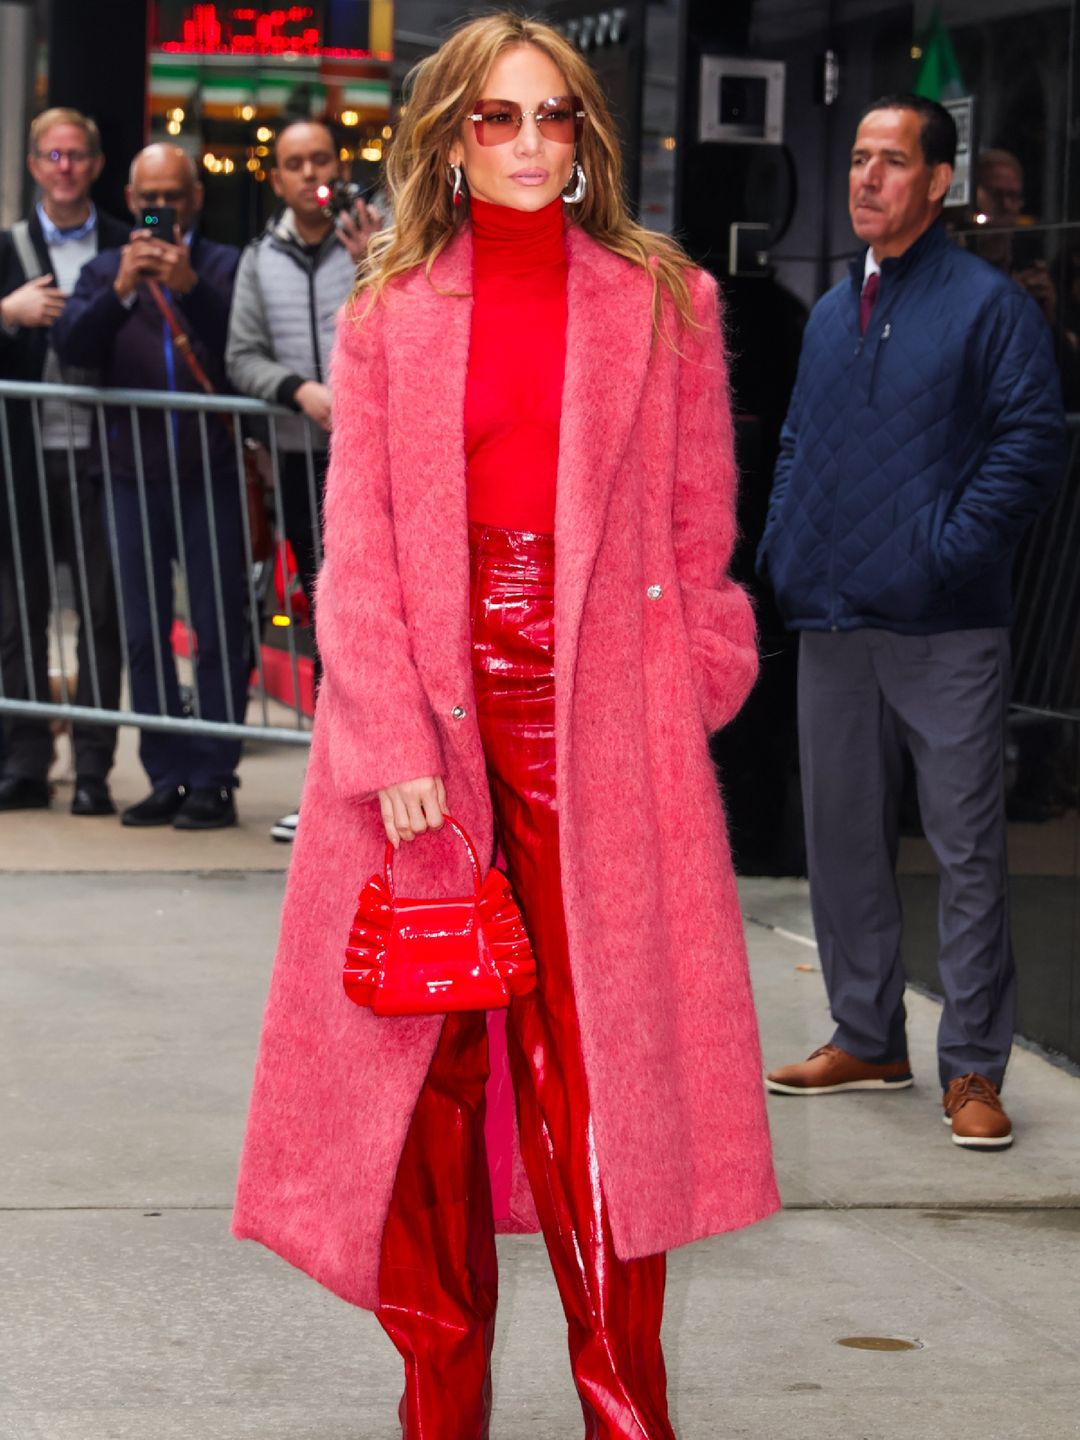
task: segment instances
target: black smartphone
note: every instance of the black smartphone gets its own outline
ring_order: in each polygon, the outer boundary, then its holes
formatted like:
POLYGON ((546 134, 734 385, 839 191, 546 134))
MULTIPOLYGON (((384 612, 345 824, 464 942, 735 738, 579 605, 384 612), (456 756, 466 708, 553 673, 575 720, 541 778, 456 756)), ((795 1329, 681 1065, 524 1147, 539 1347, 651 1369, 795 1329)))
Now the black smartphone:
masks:
POLYGON ((143 207, 138 214, 139 225, 155 236, 159 236, 170 244, 175 243, 175 227, 177 223, 177 211, 175 207, 167 205, 158 207, 143 207))

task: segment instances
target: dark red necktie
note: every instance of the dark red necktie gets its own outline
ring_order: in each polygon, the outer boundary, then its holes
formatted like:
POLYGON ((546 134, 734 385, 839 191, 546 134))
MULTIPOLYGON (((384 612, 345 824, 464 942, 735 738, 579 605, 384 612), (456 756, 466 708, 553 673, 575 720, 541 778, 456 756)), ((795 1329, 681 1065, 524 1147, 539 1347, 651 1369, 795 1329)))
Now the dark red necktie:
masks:
POLYGON ((861 335, 865 335, 878 294, 880 285, 880 275, 875 270, 866 279, 860 295, 860 301, 859 318, 861 335))

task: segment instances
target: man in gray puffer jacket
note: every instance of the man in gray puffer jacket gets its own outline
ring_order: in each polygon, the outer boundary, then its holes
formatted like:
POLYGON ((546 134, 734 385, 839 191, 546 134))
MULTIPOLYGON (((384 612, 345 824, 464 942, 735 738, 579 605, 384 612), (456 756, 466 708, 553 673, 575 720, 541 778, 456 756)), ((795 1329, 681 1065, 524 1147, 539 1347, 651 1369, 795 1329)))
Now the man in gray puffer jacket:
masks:
MULTIPOLYGON (((361 203, 336 218, 320 203, 318 191, 341 177, 336 141, 326 124, 298 119, 277 133, 271 183, 286 208, 243 253, 237 275, 228 332, 226 366, 231 382, 244 394, 290 407, 297 415, 276 421, 280 459, 284 530, 295 556, 300 581, 311 605, 320 555, 319 516, 327 454, 331 399, 327 381, 337 313, 351 292, 357 267, 380 220, 377 211, 361 203)), ((298 818, 294 813, 272 827, 275 840, 292 840, 298 818)))

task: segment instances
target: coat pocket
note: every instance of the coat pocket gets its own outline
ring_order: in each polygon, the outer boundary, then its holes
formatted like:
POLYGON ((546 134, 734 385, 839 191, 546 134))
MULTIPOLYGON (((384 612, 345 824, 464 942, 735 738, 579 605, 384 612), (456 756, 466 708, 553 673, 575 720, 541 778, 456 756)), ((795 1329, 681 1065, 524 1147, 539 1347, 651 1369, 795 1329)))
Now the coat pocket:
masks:
POLYGON ((895 542, 863 576, 863 596, 852 595, 848 598, 856 612, 890 621, 911 622, 939 614, 948 608, 949 598, 940 578, 937 548, 948 505, 948 495, 940 495, 920 509, 906 526, 900 513, 894 516, 893 527, 895 542))

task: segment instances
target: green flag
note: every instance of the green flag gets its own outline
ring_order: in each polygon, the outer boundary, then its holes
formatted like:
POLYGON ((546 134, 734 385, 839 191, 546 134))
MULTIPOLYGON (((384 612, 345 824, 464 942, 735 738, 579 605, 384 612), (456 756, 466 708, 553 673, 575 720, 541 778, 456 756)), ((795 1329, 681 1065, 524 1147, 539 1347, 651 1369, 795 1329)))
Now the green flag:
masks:
POLYGON ((915 94, 937 101, 959 98, 967 93, 950 36, 941 16, 941 9, 936 7, 922 46, 922 61, 913 88, 915 94))

